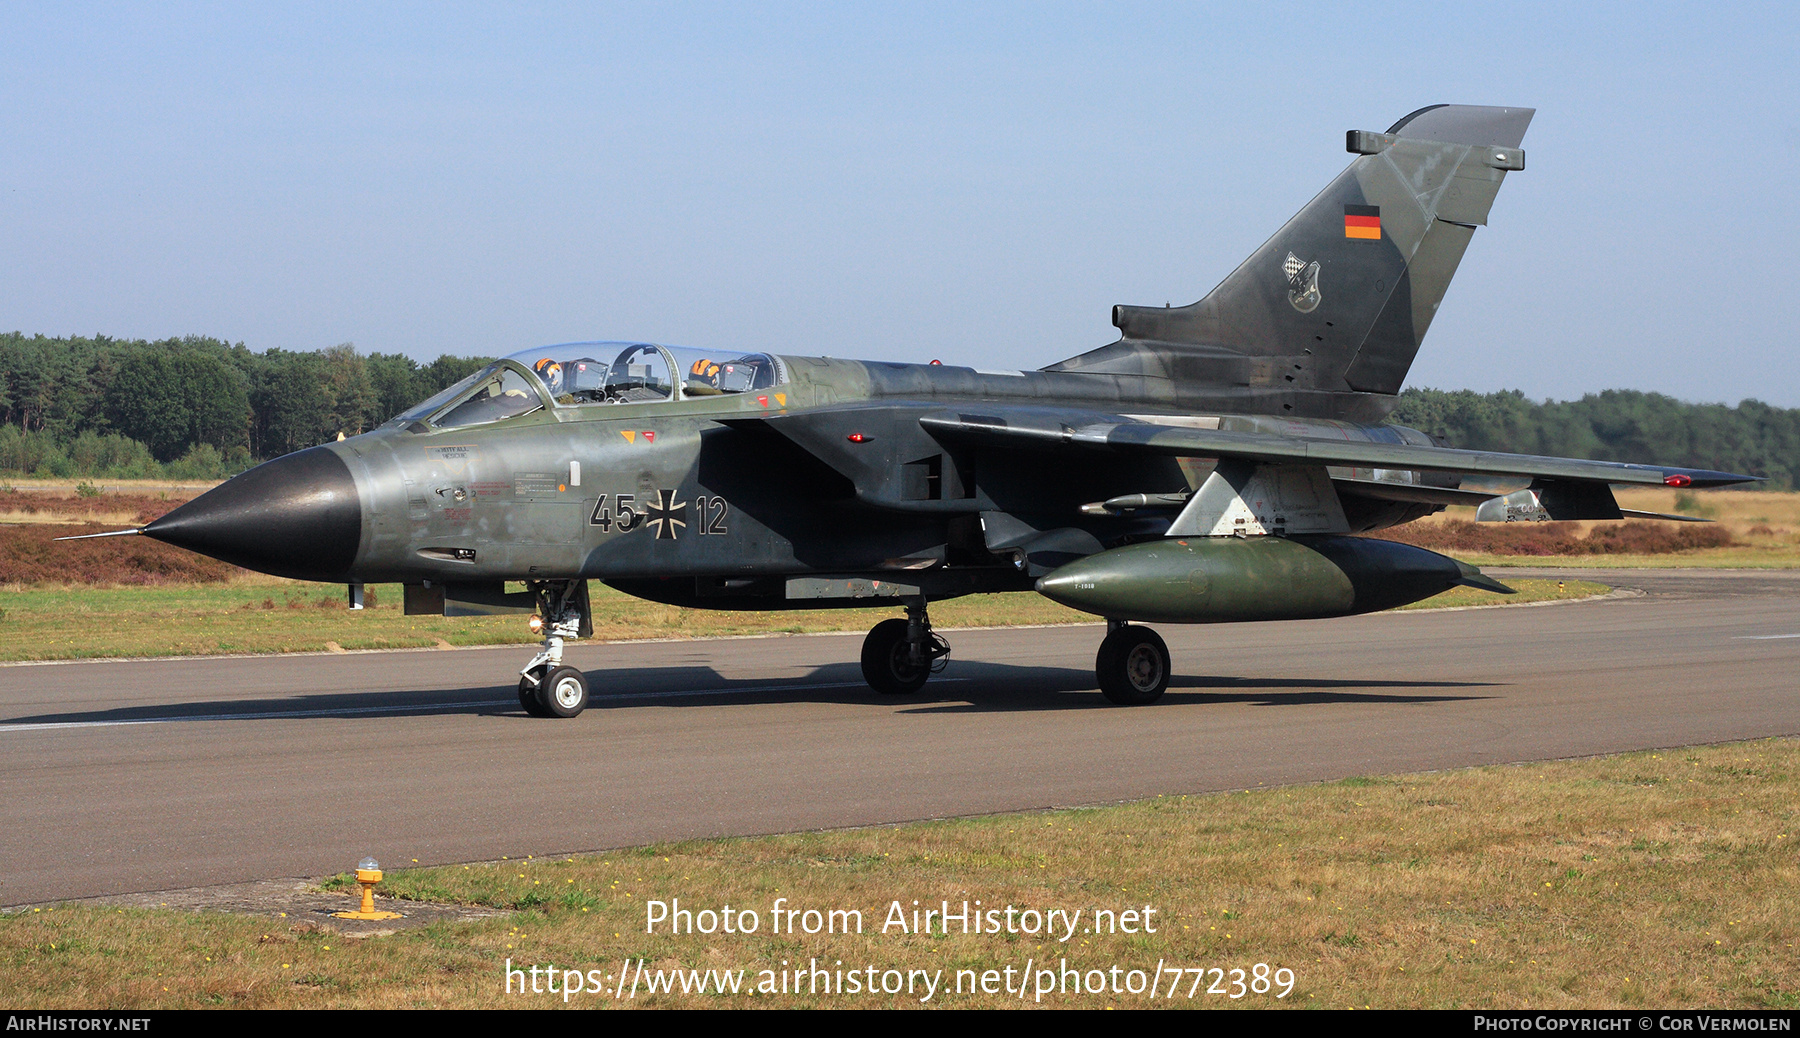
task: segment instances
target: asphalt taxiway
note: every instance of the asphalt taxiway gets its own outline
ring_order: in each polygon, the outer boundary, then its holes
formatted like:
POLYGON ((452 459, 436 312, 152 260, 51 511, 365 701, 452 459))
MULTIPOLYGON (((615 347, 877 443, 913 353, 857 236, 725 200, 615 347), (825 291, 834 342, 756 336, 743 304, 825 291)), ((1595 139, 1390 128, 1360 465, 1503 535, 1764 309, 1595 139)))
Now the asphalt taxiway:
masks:
POLYGON ((877 697, 859 679, 860 634, 573 646, 570 660, 588 671, 596 703, 574 721, 529 719, 513 691, 528 648, 0 666, 0 905, 343 871, 370 852, 391 866, 551 854, 685 838, 871 824, 1336 778, 1800 734, 1800 571, 1582 571, 1642 595, 1538 607, 1416 612, 1312 622, 1161 627, 1175 659, 1170 693, 1153 707, 1115 708, 1093 690, 1098 626, 951 632, 951 665, 914 697, 877 697))

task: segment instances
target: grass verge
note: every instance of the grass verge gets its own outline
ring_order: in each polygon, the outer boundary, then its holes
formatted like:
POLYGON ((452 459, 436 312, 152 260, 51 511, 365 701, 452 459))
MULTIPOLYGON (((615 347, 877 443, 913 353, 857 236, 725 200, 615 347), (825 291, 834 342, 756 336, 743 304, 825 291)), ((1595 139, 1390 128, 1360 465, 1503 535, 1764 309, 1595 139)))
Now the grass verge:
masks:
POLYGON ((921 994, 838 993, 838 970, 921 970, 940 978, 930 1005, 966 1007, 1033 1005, 1038 966, 1104 971, 1106 992, 1046 994, 1044 1006, 1575 1007, 1800 1007, 1800 902, 1791 895, 1800 874, 1800 742, 1769 741, 1154 800, 1123 805, 818 833, 657 845, 592 856, 389 871, 386 894, 458 901, 509 909, 512 915, 348 941, 315 921, 72 905, 0 916, 0 1002, 19 1007, 556 1007, 562 995, 506 993, 505 964, 583 971, 614 985, 622 962, 666 978, 743 973, 743 993, 649 993, 641 979, 635 997, 573 994, 567 1005, 628 1007, 921 1006, 921 994), (923 907, 1082 911, 1072 938, 1001 932, 925 934, 882 928, 896 902, 909 921, 915 899, 923 907), (755 910, 755 933, 646 933, 647 902, 679 899, 684 910, 755 910), (1184 973, 1174 999, 1164 971, 1157 999, 1123 990, 1160 964, 1166 969, 1291 969, 1293 990, 1230 996, 1233 978, 1184 973), (776 899, 787 909, 861 911, 862 933, 771 933, 776 899), (780 970, 816 961, 832 975, 832 994, 779 992, 780 970), (1085 933, 1094 909, 1136 910, 1136 933, 1085 933), (1029 959, 1033 986, 1024 996, 978 990, 990 970, 1016 984, 1029 959))
MULTIPOLYGON (((447 618, 403 615, 399 585, 374 585, 375 607, 349 613, 339 587, 270 580, 105 589, 29 589, 8 593, 0 610, 0 661, 312 651, 481 645, 535 642, 521 616, 447 618)), ((611 640, 867 630, 875 621, 874 610, 811 610, 763 613, 692 610, 643 602, 595 583, 591 585, 596 639, 611 640)), ((1095 618, 1028 592, 969 596, 932 605, 933 624, 945 628, 1098 622, 1095 618)), ((1420 606, 1501 604, 1603 593, 1605 586, 1580 581, 1559 592, 1555 581, 1525 580, 1512 582, 1522 592, 1514 597, 1458 588, 1420 606)), ((898 614, 897 605, 879 611, 898 614)))

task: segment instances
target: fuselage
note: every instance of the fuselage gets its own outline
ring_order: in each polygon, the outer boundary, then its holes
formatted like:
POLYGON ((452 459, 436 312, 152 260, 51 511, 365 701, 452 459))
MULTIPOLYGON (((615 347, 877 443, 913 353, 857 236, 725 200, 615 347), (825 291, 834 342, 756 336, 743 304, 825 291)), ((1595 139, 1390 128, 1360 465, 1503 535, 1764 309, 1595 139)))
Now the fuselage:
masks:
MULTIPOLYGON (((458 409, 454 394, 434 413, 406 415, 371 432, 271 461, 186 506, 147 533, 255 569, 306 579, 347 582, 460 583, 594 577, 669 602, 766 608, 776 579, 807 575, 865 579, 900 578, 942 594, 1031 587, 1031 575, 997 546, 995 527, 1014 522, 1033 530, 1073 529, 1108 548, 1163 535, 1173 512, 1148 509, 1121 515, 1084 514, 1081 506, 1129 494, 1181 494, 1199 485, 1210 466, 1194 459, 1120 457, 1101 451, 1047 455, 941 444, 921 428, 916 417, 946 410, 978 416, 984 404, 1064 409, 1077 416, 1135 415, 1166 423, 1299 436, 1425 443, 1423 434, 1393 426, 1322 417, 1234 413, 1228 407, 1342 410, 1342 406, 1254 386, 1180 387, 1165 380, 1097 373, 980 371, 973 368, 781 356, 766 384, 727 392, 695 392, 678 377, 659 399, 606 401, 559 396, 522 364, 505 376, 541 396, 499 419, 457 425, 444 417, 458 409)), ((1382 502, 1352 512, 1352 528, 1367 529, 1410 519, 1430 508, 1382 502)))

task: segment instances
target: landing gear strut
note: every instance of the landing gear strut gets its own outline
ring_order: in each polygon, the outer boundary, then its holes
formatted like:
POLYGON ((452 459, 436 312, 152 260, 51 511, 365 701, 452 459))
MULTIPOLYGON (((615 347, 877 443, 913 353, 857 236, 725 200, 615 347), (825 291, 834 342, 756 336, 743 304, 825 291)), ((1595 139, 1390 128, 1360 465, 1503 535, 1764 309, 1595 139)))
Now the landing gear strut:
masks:
POLYGON ((585 582, 580 581, 528 582, 528 587, 537 597, 538 617, 541 621, 544 638, 542 649, 522 671, 518 691, 521 706, 530 716, 571 718, 582 712, 588 704, 589 690, 585 676, 579 669, 562 664, 564 641, 580 637, 583 617, 586 612, 585 582))
POLYGON ((1167 689, 1171 665, 1170 656, 1164 640, 1152 629, 1108 619, 1108 632, 1097 653, 1096 674, 1100 689, 1108 700, 1118 705, 1146 705, 1159 699, 1167 689))
POLYGON ((877 624, 866 637, 861 654, 861 668, 866 681, 878 693, 894 695, 915 693, 923 686, 931 674, 944 668, 950 650, 947 641, 931 630, 925 597, 921 596, 907 606, 907 619, 892 618, 877 624))

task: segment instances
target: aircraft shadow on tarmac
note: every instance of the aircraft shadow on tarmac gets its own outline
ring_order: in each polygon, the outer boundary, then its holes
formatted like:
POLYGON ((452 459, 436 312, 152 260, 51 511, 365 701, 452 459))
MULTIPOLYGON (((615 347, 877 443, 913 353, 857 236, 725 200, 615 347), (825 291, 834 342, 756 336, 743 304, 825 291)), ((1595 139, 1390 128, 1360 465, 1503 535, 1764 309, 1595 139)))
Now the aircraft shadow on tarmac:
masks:
MULTIPOLYGON (((959 661, 914 695, 881 697, 865 686, 857 663, 818 666, 803 677, 730 680, 708 665, 624 668, 593 672, 590 711, 702 705, 722 700, 735 704, 818 703, 898 707, 901 714, 1008 712, 1081 709, 1119 710, 1099 696, 1091 670, 959 661)), ((523 722, 553 724, 526 717, 518 704, 515 687, 494 685, 455 689, 336 693, 162 704, 0 718, 0 726, 141 724, 207 721, 260 721, 323 718, 379 719, 450 715, 511 717, 523 722)), ((1159 706, 1229 703, 1282 706, 1348 703, 1405 705, 1492 698, 1486 695, 1455 694, 1447 690, 1498 687, 1499 683, 1176 675, 1159 706)))
MULTIPOLYGON (((1093 671, 1051 667, 1026 667, 975 662, 955 664, 907 701, 918 704, 907 713, 1023 711, 1079 709, 1120 710, 1097 692, 1093 671)), ((1154 706, 1242 703, 1269 706, 1292 706, 1334 703, 1376 703, 1413 704, 1493 698, 1485 695, 1413 692, 1405 695, 1396 690, 1497 688, 1494 682, 1400 681, 1355 679, 1243 677, 1175 674, 1171 677, 1166 695, 1154 706), (1394 689, 1385 695, 1371 690, 1394 689)))

